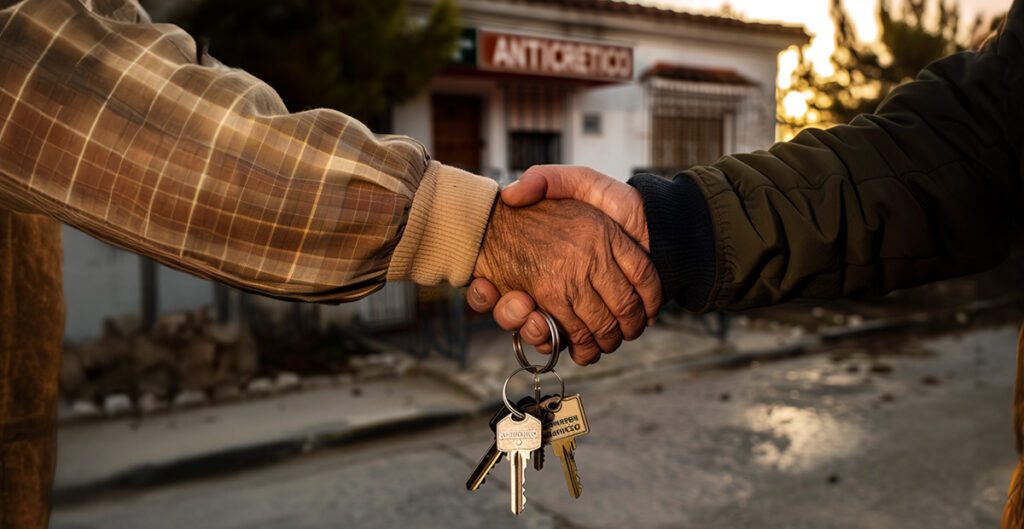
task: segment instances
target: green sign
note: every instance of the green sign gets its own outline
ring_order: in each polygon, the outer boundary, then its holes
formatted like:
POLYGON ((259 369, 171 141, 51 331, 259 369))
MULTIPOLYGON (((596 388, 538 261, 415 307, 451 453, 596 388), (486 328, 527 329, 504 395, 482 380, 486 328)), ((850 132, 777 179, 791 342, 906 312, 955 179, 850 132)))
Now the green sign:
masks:
POLYGON ((456 64, 471 66, 477 66, 477 30, 474 28, 463 28, 460 35, 452 61, 456 64))

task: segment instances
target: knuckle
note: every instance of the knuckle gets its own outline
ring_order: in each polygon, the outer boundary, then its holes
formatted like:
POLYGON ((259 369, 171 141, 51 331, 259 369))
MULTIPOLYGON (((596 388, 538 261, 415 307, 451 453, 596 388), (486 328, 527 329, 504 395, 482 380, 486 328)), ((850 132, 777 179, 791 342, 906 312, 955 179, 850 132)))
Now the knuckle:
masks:
POLYGON ((502 329, 506 331, 515 331, 519 329, 515 322, 510 322, 506 321, 496 314, 493 315, 495 320, 502 329))
POLYGON ((618 321, 613 318, 609 317, 602 320, 593 332, 595 339, 599 342, 613 341, 617 339, 621 339, 622 335, 619 326, 618 321))
POLYGON ((612 354, 618 349, 622 342, 621 335, 619 338, 608 343, 603 345, 601 348, 601 352, 604 354, 612 354))
POLYGON ((643 314, 644 310, 642 300, 631 290, 628 294, 614 304, 612 308, 612 312, 616 317, 624 319, 636 318, 643 314))
POLYGON ((570 352, 570 356, 578 365, 585 366, 594 362, 596 358, 600 355, 600 350, 595 344, 589 345, 591 346, 574 345, 570 352))
POLYGON ((599 328, 594 331, 595 341, 599 344, 601 351, 608 353, 612 352, 618 348, 622 341, 623 337, 618 324, 617 320, 610 319, 610 321, 602 323, 599 328))
POLYGON ((569 331, 568 335, 570 342, 578 347, 589 346, 595 346, 594 338, 591 332, 585 326, 569 331))
POLYGON ((640 261, 638 266, 633 269, 631 279, 633 283, 637 285, 651 286, 658 283, 658 276, 655 268, 652 262, 648 257, 644 256, 640 261))
POLYGON ((621 326, 623 339, 629 341, 634 340, 640 336, 644 329, 644 323, 642 319, 636 319, 629 321, 621 326))

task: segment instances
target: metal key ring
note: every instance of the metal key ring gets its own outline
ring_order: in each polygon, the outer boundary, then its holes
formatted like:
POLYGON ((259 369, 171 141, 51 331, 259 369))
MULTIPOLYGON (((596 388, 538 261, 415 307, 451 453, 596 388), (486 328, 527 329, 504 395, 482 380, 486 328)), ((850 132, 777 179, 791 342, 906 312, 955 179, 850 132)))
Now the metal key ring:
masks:
MULTIPOLYGON (((516 420, 520 420, 525 418, 525 414, 516 409, 511 403, 507 396, 507 387, 511 379, 520 372, 525 371, 530 371, 536 378, 541 373, 536 373, 532 370, 540 367, 535 365, 528 365, 516 369, 507 377, 503 385, 501 394, 503 402, 508 410, 512 413, 516 420)), ((564 380, 555 370, 549 371, 557 377, 561 386, 560 398, 565 395, 565 384, 564 380)))
MULTIPOLYGON (((561 408, 561 402, 565 395, 565 383, 563 378, 553 369, 549 373, 554 374, 561 384, 561 391, 557 395, 558 398, 557 403, 557 407, 551 411, 556 411, 561 408)), ((539 404, 542 400, 541 395, 540 373, 533 373, 534 381, 535 399, 539 404)))
POLYGON ((537 374, 549 372, 553 370, 559 359, 560 347, 560 340, 558 330, 555 321, 550 315, 543 311, 537 309, 548 325, 551 338, 552 351, 547 362, 543 368, 530 363, 523 350, 521 337, 518 331, 513 332, 513 349, 521 367, 525 369, 531 369, 531 372, 537 374))

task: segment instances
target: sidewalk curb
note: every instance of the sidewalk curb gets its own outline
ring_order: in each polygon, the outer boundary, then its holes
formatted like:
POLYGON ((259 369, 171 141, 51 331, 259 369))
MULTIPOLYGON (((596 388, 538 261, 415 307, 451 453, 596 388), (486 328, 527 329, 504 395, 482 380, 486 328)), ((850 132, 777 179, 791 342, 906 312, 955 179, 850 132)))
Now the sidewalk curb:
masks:
POLYGON ((53 505, 66 505, 86 502, 98 496, 123 490, 150 487, 219 475, 266 465, 318 451, 412 430, 420 431, 447 425, 467 417, 475 416, 482 411, 480 406, 429 409, 416 415, 337 429, 328 429, 297 436, 235 447, 178 459, 133 467, 98 481, 54 488, 51 498, 53 505))
MULTIPOLYGON (((403 432, 428 430, 480 415, 489 413, 502 403, 492 388, 494 381, 483 378, 472 384, 467 382, 465 374, 420 362, 412 370, 447 384, 471 397, 476 403, 471 405, 420 409, 403 417, 391 417, 377 422, 335 425, 290 437, 235 447, 173 460, 132 467, 98 481, 55 488, 51 494, 54 506, 83 503, 104 495, 132 489, 149 487, 220 475, 266 465, 318 451, 403 432)), ((803 356, 824 345, 847 339, 855 339, 877 334, 883 334, 936 323, 956 317, 958 312, 973 314, 1004 306, 1010 303, 986 303, 931 317, 919 315, 904 318, 872 320, 856 326, 826 328, 791 343, 769 348, 739 352, 711 348, 708 352, 693 356, 670 357, 587 375, 567 377, 566 383, 585 383, 617 377, 628 377, 665 369, 676 371, 706 371, 720 369, 733 369, 762 361, 770 361, 803 356)))

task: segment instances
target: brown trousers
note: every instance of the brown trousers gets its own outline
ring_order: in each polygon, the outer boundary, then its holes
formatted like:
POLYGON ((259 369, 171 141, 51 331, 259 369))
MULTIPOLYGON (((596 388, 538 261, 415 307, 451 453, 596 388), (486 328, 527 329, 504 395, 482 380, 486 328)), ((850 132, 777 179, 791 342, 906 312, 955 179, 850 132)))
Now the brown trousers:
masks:
POLYGON ((1020 459, 1009 489, 1007 502, 1002 519, 1002 529, 1017 529, 1024 528, 1024 326, 1022 326, 1018 341, 1016 377, 1014 386, 1013 421, 1015 434, 1016 448, 1020 459))
POLYGON ((48 526, 49 498, 56 460, 56 410, 64 318, 64 305, 62 285, 62 254, 59 223, 44 216, 14 213, 0 207, 0 529, 44 529, 48 526))

